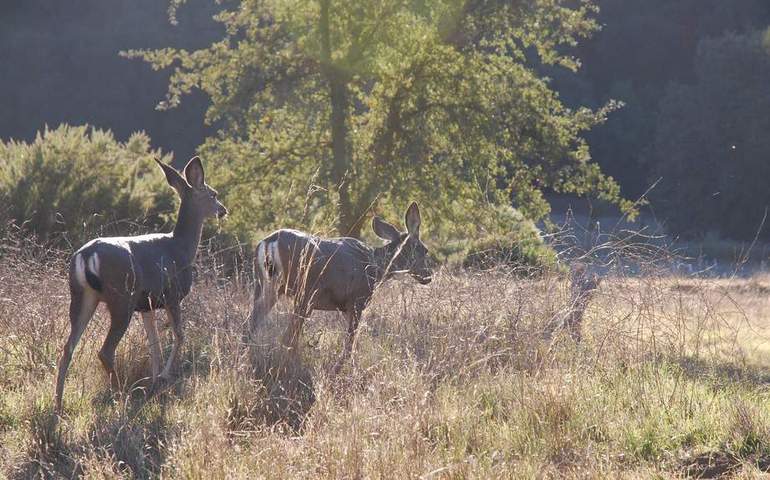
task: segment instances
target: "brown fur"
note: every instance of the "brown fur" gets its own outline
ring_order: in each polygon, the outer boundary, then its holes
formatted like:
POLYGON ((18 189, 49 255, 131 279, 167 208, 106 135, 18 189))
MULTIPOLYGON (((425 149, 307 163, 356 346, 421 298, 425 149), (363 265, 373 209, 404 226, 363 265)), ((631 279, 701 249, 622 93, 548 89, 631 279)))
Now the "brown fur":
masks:
POLYGON ((348 331, 342 355, 334 369, 339 370, 350 355, 356 331, 362 312, 370 300, 377 285, 398 272, 408 273, 422 283, 430 283, 432 273, 426 264, 428 251, 419 238, 420 216, 418 205, 414 202, 407 211, 405 221, 407 231, 403 232, 378 217, 374 217, 372 227, 377 235, 389 242, 380 248, 369 247, 357 239, 347 237, 324 239, 294 230, 278 230, 261 241, 256 248, 255 261, 256 285, 254 295, 254 304, 250 317, 250 330, 254 331, 272 309, 279 295, 289 295, 294 301, 292 318, 282 340, 283 345, 296 350, 304 321, 315 310, 343 311, 348 320, 348 331))
POLYGON ((227 210, 216 198, 216 192, 205 183, 203 168, 199 158, 195 157, 186 165, 184 177, 171 167, 158 162, 169 183, 180 194, 181 202, 177 223, 172 233, 122 237, 99 238, 87 243, 74 254, 70 262, 69 283, 71 296, 70 311, 71 331, 59 361, 55 395, 55 410, 60 413, 65 380, 73 352, 99 303, 104 302, 110 314, 110 328, 98 356, 104 369, 113 383, 117 381, 114 366, 115 349, 127 330, 134 311, 142 312, 151 354, 154 384, 159 374, 161 357, 152 310, 162 308, 166 310, 174 335, 172 353, 160 377, 168 379, 179 354, 184 337, 180 303, 189 292, 192 284, 192 267, 200 240, 203 223, 206 217, 227 215, 227 210))
POLYGON ((571 270, 571 303, 565 316, 564 327, 576 342, 580 342, 582 338, 582 322, 584 314, 589 302, 597 292, 601 279, 595 272, 590 271, 585 264, 579 263, 574 265, 571 270))

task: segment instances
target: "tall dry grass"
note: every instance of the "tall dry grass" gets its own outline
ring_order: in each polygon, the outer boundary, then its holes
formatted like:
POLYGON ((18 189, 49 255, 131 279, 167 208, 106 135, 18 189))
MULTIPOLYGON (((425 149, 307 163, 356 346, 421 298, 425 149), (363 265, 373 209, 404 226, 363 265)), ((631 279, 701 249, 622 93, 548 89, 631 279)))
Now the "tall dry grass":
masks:
MULTIPOLYGON (((641 275, 611 268, 585 312, 583 340, 579 345, 557 327, 571 301, 568 277, 557 272, 530 280, 503 270, 478 272, 441 270, 428 287, 397 280, 380 287, 365 314, 351 362, 338 377, 328 373, 340 352, 345 329, 340 315, 316 313, 306 325, 300 358, 288 356, 276 343, 291 305, 284 303, 254 341, 244 344, 244 324, 250 308, 250 276, 224 272, 216 255, 204 255, 198 264, 196 286, 182 306, 188 335, 177 383, 152 397, 146 394, 149 359, 140 323, 134 321, 119 350, 118 364, 125 387, 113 393, 94 357, 107 331, 108 315, 100 306, 75 355, 65 393, 63 418, 51 416, 55 364, 68 330, 65 255, 14 239, 4 241, 0 250, 0 475, 14 478, 580 478, 699 477, 726 474, 751 478, 770 465, 770 418, 767 325, 769 278, 719 280, 675 277, 651 267, 641 275)), ((170 352, 170 332, 165 332, 165 356, 170 352)))

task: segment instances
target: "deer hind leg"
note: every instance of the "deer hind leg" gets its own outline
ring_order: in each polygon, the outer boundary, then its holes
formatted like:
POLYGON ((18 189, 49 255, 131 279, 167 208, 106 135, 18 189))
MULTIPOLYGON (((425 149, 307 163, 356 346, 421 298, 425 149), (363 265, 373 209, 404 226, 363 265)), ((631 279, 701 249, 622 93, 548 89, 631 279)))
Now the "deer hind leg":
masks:
POLYGON ((255 285, 252 310, 249 316, 249 332, 253 334, 263 323, 277 301, 277 282, 280 278, 282 270, 276 242, 267 242, 263 241, 257 246, 254 264, 255 285))
POLYGON ((58 370, 55 394, 55 408, 56 412, 61 412, 62 400, 64 385, 67 373, 74 350, 92 317, 99 302, 97 293, 90 289, 86 289, 72 290, 70 305, 70 334, 63 348, 62 354, 58 364, 58 370))
POLYGON ((142 312, 142 316, 144 327, 146 334, 151 358, 152 374, 152 383, 155 384, 160 373, 160 367, 162 359, 155 316, 153 311, 146 312, 142 312))
POLYGON ((120 298, 118 299, 111 299, 107 304, 110 315, 110 328, 101 349, 97 355, 114 389, 120 387, 115 368, 115 353, 118 345, 128 328, 134 309, 134 305, 127 299, 120 298))
POLYGON ((171 353, 160 376, 164 381, 169 381, 172 376, 172 372, 178 361, 182 345, 184 341, 184 332, 181 315, 181 310, 179 305, 167 305, 166 308, 167 315, 172 328, 174 339, 171 353))
POLYGON ((573 340, 577 343, 580 343, 582 339, 582 321, 585 309, 585 305, 580 305, 570 312, 567 318, 566 325, 568 331, 573 340))

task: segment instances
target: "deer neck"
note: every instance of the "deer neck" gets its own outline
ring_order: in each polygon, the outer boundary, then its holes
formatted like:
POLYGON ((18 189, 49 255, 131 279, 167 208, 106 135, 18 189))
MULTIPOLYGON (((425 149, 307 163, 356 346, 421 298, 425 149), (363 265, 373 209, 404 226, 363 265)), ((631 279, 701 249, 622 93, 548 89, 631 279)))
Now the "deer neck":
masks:
POLYGON ((390 244, 388 244, 383 246, 372 249, 371 260, 371 267, 372 273, 369 277, 373 277, 374 283, 379 283, 389 279, 392 275, 392 271, 393 269, 391 263, 397 249, 397 245, 395 248, 390 244))
POLYGON ((201 238, 204 220, 203 216, 192 207, 188 202, 182 201, 179 212, 177 221, 172 235, 174 240, 176 241, 185 263, 193 264, 201 238))

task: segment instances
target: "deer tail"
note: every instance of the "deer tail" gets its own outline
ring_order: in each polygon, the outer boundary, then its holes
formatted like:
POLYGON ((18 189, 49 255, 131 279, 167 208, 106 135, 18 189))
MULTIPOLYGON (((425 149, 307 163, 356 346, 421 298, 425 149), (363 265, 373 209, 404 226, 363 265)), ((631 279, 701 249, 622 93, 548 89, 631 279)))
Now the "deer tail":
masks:
POLYGON ((268 280, 268 258, 267 260, 268 252, 268 246, 267 242, 263 241, 258 244, 254 261, 255 285, 255 289, 254 296, 255 300, 261 297, 264 289, 268 280))
POLYGON ((83 252, 79 252, 75 255, 74 262, 74 268, 75 278, 78 284, 83 287, 87 286, 96 291, 102 292, 103 287, 102 281, 99 276, 100 264, 98 253, 94 252, 90 254, 83 252))
POLYGON ((270 299, 266 297, 270 294, 270 288, 269 284, 272 270, 270 242, 263 241, 257 244, 254 261, 254 278, 255 278, 252 310, 249 317, 249 321, 252 331, 259 326, 270 307, 270 299))

